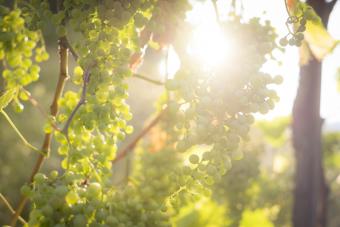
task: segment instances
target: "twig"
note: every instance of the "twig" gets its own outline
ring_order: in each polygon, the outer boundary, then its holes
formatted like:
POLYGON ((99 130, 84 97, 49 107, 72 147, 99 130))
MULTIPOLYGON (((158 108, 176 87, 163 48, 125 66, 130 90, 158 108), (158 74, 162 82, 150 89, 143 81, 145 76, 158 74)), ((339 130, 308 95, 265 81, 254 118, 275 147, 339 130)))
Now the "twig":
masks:
POLYGON ((44 153, 42 152, 37 148, 28 142, 26 139, 21 133, 11 119, 4 110, 1 110, 0 112, 5 118, 17 134, 21 140, 22 140, 25 145, 33 150, 38 152, 42 155, 44 155, 44 153))
POLYGON ((164 85, 164 83, 160 81, 151 79, 147 77, 140 74, 133 74, 134 77, 141 79, 154 84, 157 85, 162 85, 160 86, 164 85))
MULTIPOLYGON (((50 107, 50 111, 51 115, 55 117, 58 113, 59 109, 58 101, 62 95, 65 84, 68 77, 68 53, 67 48, 65 44, 65 37, 61 37, 59 40, 59 46, 60 66, 59 64, 60 70, 59 77, 56 88, 54 96, 52 103, 50 107)), ((45 133, 43 144, 41 150, 46 155, 39 155, 31 174, 29 181, 32 182, 35 175, 40 169, 46 156, 49 155, 51 143, 52 135, 51 133, 45 133)), ((18 206, 13 217, 11 221, 11 226, 15 226, 18 218, 26 204, 28 200, 26 196, 22 196, 18 206)))
MULTIPOLYGON (((40 113, 47 119, 49 116, 44 110, 39 103, 29 92, 24 89, 22 89, 23 93, 24 91, 28 97, 29 100, 32 105, 37 108, 40 113)), ((54 129, 58 131, 60 131, 59 127, 54 123, 51 124, 54 129)))
MULTIPOLYGON (((0 194, 0 198, 6 206, 11 213, 14 214, 15 212, 15 211, 12 206, 11 206, 9 202, 1 192, 0 194)), ((22 224, 29 224, 20 216, 19 215, 18 219, 21 223, 22 221, 22 224)))
POLYGON ((73 57, 75 61, 77 61, 79 57, 75 50, 74 49, 71 45, 67 38, 65 38, 65 44, 68 49, 73 57))
POLYGON ((164 109, 144 128, 142 130, 125 148, 120 151, 116 157, 112 162, 115 163, 125 157, 129 152, 133 150, 139 141, 155 126, 160 120, 164 114, 166 110, 167 109, 164 109))
POLYGON ((290 11, 287 3, 287 0, 283 0, 285 5, 286 11, 289 17, 291 17, 290 11))
POLYGON ((75 107, 71 113, 64 126, 64 127, 61 132, 66 136, 66 137, 68 141, 68 130, 71 123, 76 113, 80 107, 84 104, 85 104, 86 100, 87 87, 90 79, 90 71, 91 70, 87 69, 84 74, 83 79, 83 84, 82 91, 80 99, 75 107))

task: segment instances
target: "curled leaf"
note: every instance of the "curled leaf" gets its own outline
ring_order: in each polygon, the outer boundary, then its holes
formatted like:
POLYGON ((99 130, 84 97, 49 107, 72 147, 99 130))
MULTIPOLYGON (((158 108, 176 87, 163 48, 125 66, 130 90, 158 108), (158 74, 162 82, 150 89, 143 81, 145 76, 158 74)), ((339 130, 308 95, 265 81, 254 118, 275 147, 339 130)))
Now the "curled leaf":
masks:
POLYGON ((4 109, 13 99, 17 94, 18 93, 18 89, 16 88, 12 88, 7 90, 3 93, 4 94, 0 96, 0 111, 4 109))

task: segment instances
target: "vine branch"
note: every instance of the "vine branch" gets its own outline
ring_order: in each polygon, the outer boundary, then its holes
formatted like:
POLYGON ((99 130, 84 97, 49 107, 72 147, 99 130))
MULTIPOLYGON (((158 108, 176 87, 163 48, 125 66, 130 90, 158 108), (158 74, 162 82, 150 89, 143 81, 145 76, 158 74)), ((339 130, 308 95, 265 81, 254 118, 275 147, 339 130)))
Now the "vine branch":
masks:
MULTIPOLYGON (((0 198, 11 213, 14 214, 15 212, 15 211, 9 202, 1 192, 0 194, 0 198)), ((20 216, 19 215, 18 220, 23 224, 27 224, 27 222, 20 216)))
MULTIPOLYGON (((29 92, 24 89, 21 91, 25 92, 28 97, 28 99, 32 106, 36 107, 42 116, 43 116, 47 119, 49 116, 44 110, 39 103, 29 92)), ((60 131, 60 130, 56 124, 54 123, 51 124, 51 125, 55 130, 60 131)))
POLYGON ((65 46, 66 46, 73 57, 75 61, 77 61, 79 57, 78 55, 70 43, 66 37, 65 39, 65 46))
MULTIPOLYGON (((59 108, 58 102, 63 92, 65 84, 68 78, 68 48, 65 43, 66 37, 62 37, 58 40, 59 52, 59 56, 60 62, 59 67, 60 69, 59 76, 54 96, 52 103, 50 107, 50 113, 54 118, 58 114, 59 108)), ((29 182, 32 182, 35 175, 40 169, 42 165, 45 158, 49 156, 52 137, 52 133, 46 133, 44 137, 43 144, 41 150, 44 154, 39 155, 31 174, 29 182)), ((27 197, 22 196, 20 200, 19 204, 12 218, 11 222, 11 226, 15 226, 18 219, 28 200, 27 197)))
POLYGON ((36 151, 42 155, 44 155, 44 153, 42 152, 34 146, 27 141, 25 137, 24 137, 16 126, 11 119, 4 110, 1 110, 0 112, 5 118, 22 141, 23 141, 24 145, 25 145, 31 149, 35 151, 36 151))
POLYGON ((66 136, 66 137, 68 141, 68 130, 71 123, 75 115, 79 109, 84 103, 85 105, 86 99, 87 87, 90 80, 90 71, 91 70, 87 69, 84 74, 83 77, 83 84, 82 91, 80 99, 75 107, 71 113, 64 126, 64 127, 61 132, 66 136))
POLYGON ((283 0, 284 2, 286 11, 289 17, 291 17, 290 11, 287 3, 287 0, 283 0))
POLYGON ((115 163, 117 162, 126 156, 129 152, 133 150, 139 141, 156 125, 160 120, 166 111, 166 109, 163 109, 162 111, 158 113, 158 114, 147 126, 143 128, 135 138, 124 148, 120 151, 116 157, 112 162, 115 163))
POLYGON ((143 75, 139 74, 133 74, 134 77, 141 79, 154 84, 156 85, 160 85, 160 86, 164 85, 164 83, 160 81, 151 79, 143 75))

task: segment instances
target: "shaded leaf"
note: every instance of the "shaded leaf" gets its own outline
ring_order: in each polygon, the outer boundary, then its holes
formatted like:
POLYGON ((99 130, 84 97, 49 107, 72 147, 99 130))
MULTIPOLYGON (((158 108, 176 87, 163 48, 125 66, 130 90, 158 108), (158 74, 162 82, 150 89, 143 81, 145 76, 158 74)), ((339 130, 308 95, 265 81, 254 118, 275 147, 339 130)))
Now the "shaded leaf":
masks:
POLYGON ((17 88, 13 88, 6 90, 2 96, 0 98, 0 111, 6 107, 13 99, 16 95, 18 90, 17 88))

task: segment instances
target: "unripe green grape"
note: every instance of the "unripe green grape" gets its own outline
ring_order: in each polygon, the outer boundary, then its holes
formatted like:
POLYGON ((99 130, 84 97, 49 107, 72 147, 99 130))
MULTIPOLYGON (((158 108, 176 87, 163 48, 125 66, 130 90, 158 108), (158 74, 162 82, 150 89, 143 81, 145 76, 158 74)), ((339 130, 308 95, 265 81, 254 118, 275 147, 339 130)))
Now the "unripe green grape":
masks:
POLYGON ((41 210, 44 216, 48 216, 47 217, 52 215, 53 213, 53 208, 49 205, 48 204, 44 206, 44 208, 43 206, 41 210))
POLYGON ((278 75, 274 77, 274 83, 278 84, 282 84, 283 82, 283 77, 280 75, 278 75))
POLYGON ((15 101, 11 103, 13 103, 14 111, 18 113, 21 113, 24 109, 24 105, 17 100, 13 100, 15 101))
POLYGON ((37 184, 41 184, 44 183, 47 178, 44 174, 40 173, 38 173, 34 176, 34 180, 37 184))
POLYGON ((189 159, 190 163, 194 164, 198 164, 199 162, 199 156, 195 154, 191 154, 193 155, 190 155, 189 159))
POLYGON ((64 197, 68 191, 68 190, 67 186, 63 185, 59 185, 61 186, 57 186, 55 190, 55 195, 58 197, 64 197))
POLYGON ((79 214, 75 216, 73 220, 73 226, 76 227, 82 227, 86 226, 87 222, 87 220, 85 216, 83 215, 79 215, 79 214))
POLYGON ((72 205, 76 204, 79 200, 80 199, 78 193, 73 190, 71 191, 69 191, 65 197, 65 201, 66 201, 68 205, 72 205))
POLYGON ((125 130, 126 133, 129 134, 133 133, 134 128, 132 127, 134 126, 130 126, 130 125, 126 127, 125 130))
POLYGON ((20 190, 20 191, 23 196, 29 197, 30 196, 32 191, 31 187, 30 187, 26 184, 22 186, 20 190))
POLYGON ((306 30, 306 26, 305 25, 301 25, 301 27, 300 25, 297 31, 298 32, 304 32, 306 30))
POLYGON ((51 133, 53 130, 53 128, 50 122, 46 122, 44 126, 44 132, 47 133, 51 133))
POLYGON ((101 185, 99 183, 95 182, 91 183, 90 183, 87 189, 88 195, 88 196, 93 198, 94 197, 98 197, 101 193, 101 185))
POLYGON ((281 38, 279 42, 281 46, 287 46, 288 45, 288 41, 286 37, 282 38, 281 38))
POLYGON ((290 46, 294 46, 296 44, 296 40, 294 38, 294 37, 290 39, 289 40, 288 42, 290 46))
POLYGON ((297 33, 296 35, 295 33, 295 38, 300 41, 302 41, 304 38, 304 34, 302 33, 297 33))

